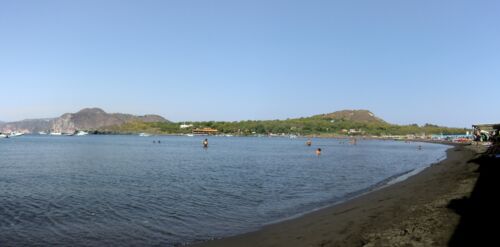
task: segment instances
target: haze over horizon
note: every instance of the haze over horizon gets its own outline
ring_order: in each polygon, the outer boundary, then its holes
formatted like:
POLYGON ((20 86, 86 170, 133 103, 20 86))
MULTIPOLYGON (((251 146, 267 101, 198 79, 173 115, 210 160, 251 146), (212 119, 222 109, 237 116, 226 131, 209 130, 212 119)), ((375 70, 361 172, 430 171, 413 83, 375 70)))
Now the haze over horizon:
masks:
POLYGON ((453 127, 468 127, 472 124, 499 122, 500 113, 492 107, 500 105, 500 97, 495 96, 500 90, 500 31, 496 24, 500 23, 500 3, 496 1, 392 1, 352 1, 341 3, 326 1, 209 1, 0 1, 0 85, 3 93, 0 97, 0 121, 15 121, 30 118, 55 117, 89 107, 99 107, 108 112, 121 112, 139 115, 158 114, 172 121, 232 121, 254 119, 281 119, 303 117, 346 109, 367 109, 388 122, 397 124, 430 123, 453 127))

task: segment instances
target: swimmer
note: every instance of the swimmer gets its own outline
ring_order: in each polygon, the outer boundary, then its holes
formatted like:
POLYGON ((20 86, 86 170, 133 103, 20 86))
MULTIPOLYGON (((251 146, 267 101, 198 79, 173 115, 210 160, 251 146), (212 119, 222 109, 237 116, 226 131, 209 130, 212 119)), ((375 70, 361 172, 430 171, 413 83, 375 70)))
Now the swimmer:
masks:
POLYGON ((308 146, 311 146, 312 144, 312 142, 309 138, 306 142, 307 147, 308 146))
POLYGON ((317 156, 321 155, 321 150, 322 152, 321 148, 318 148, 316 151, 316 155, 319 155, 317 156))

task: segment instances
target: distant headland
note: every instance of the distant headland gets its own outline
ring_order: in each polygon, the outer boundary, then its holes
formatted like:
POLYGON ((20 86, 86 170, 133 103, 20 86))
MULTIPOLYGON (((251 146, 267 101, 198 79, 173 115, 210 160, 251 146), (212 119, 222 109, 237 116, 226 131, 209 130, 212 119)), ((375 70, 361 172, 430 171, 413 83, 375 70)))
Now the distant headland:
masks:
POLYGON ((117 113, 107 113, 103 110, 99 108, 86 108, 74 113, 66 113, 56 118, 30 119, 14 122, 4 123, 0 123, 0 132, 11 132, 34 133, 42 131, 51 131, 65 133, 71 133, 79 130, 94 131, 111 126, 119 126, 132 121, 137 121, 146 123, 150 122, 165 123, 169 121, 158 115, 149 115, 137 116, 129 114, 117 113))
POLYGON ((231 122, 217 121, 185 122, 172 122, 161 116, 152 114, 140 116, 122 113, 108 113, 99 108, 86 108, 74 113, 66 113, 56 118, 31 119, 14 122, 0 122, 0 132, 20 132, 25 133, 52 132, 71 133, 77 131, 90 131, 96 133, 119 134, 128 134, 145 132, 153 134, 187 134, 206 129, 218 134, 247 135, 312 135, 335 136, 369 136, 402 135, 456 134, 463 134, 468 130, 461 128, 452 128, 428 124, 421 126, 416 124, 402 125, 391 124, 378 117, 369 110, 344 110, 306 117, 282 120, 251 120, 231 122))

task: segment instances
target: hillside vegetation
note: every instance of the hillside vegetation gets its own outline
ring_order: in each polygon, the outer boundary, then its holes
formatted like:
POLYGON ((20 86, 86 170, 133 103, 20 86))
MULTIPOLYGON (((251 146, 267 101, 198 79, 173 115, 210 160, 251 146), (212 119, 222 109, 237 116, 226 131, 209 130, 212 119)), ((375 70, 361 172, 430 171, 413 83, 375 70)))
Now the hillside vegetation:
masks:
POLYGON ((136 133, 143 132, 159 134, 176 134, 191 133, 193 128, 201 128, 208 127, 216 129, 223 134, 247 135, 262 134, 283 134, 316 135, 402 135, 413 134, 417 135, 424 134, 464 134, 466 130, 461 128, 450 128, 429 124, 422 126, 416 124, 408 125, 398 125, 390 124, 377 117, 372 113, 366 110, 362 110, 352 111, 347 110, 343 111, 304 118, 281 120, 245 121, 230 122, 218 121, 196 122, 186 122, 182 124, 193 124, 192 128, 181 129, 180 123, 164 122, 151 122, 133 121, 118 126, 114 126, 103 129, 103 131, 115 133, 136 133))

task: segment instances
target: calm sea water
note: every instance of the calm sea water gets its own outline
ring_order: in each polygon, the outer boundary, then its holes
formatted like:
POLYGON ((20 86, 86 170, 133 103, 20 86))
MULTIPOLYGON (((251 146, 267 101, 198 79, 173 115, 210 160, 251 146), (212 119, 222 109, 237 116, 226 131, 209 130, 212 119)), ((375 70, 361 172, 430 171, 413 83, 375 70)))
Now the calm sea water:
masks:
POLYGON ((24 136, 18 138, 0 139, 0 246, 43 245, 91 246, 174 245, 195 242, 254 230, 264 225, 335 203, 382 185, 416 169, 420 169, 445 157, 447 146, 435 144, 422 144, 387 141, 361 140, 355 147, 336 139, 313 139, 313 147, 306 147, 305 139, 233 137, 209 137, 209 149, 202 148, 202 137, 87 136, 78 137, 24 136), (313 153, 319 146, 323 151, 319 157, 313 153), (152 140, 161 140, 161 144, 154 144, 152 140), (416 149, 419 144, 423 150, 416 149))

